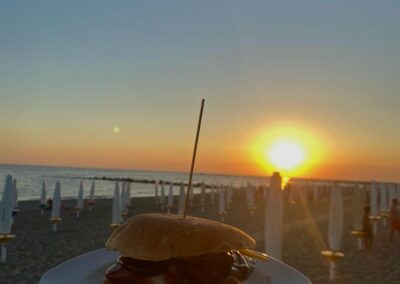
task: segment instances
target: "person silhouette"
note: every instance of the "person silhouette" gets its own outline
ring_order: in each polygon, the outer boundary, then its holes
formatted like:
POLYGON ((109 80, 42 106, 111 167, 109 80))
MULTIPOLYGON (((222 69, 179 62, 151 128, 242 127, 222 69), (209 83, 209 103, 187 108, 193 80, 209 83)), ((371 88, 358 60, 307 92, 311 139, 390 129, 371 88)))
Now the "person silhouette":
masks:
POLYGON ((400 220, 398 204, 398 199, 394 198, 393 200, 392 198, 392 203, 390 211, 391 225, 390 241, 391 241, 396 230, 400 239, 400 220))

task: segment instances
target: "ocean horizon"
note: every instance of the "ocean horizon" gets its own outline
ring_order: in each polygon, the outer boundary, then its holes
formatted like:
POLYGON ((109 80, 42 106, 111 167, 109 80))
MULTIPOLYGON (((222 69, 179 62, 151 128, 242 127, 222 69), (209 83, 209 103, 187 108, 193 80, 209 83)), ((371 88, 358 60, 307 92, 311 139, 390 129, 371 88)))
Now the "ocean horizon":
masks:
MULTIPOLYGON (((10 174, 17 180, 18 200, 39 200, 43 180, 45 181, 48 196, 52 196, 56 182, 59 180, 61 184, 62 198, 75 198, 78 192, 80 181, 83 180, 84 186, 84 196, 88 197, 90 187, 92 182, 91 178, 97 177, 118 178, 128 178, 136 180, 160 180, 176 182, 187 182, 190 173, 143 170, 117 169, 90 168, 36 165, 4 164, 0 164, 0 183, 2 187, 5 181, 5 177, 10 174)), ((193 173, 193 183, 218 184, 230 185, 237 187, 250 183, 256 185, 266 184, 269 183, 269 176, 253 176, 207 173, 193 173)), ((114 189, 115 181, 103 180, 95 180, 96 186, 95 197, 112 197, 114 189)), ((131 192, 132 196, 150 196, 154 195, 154 184, 148 183, 132 183, 131 188, 131 192)), ((178 195, 179 189, 176 185, 174 188, 174 195, 178 195)), ((195 193, 199 191, 199 188, 194 188, 195 193)))

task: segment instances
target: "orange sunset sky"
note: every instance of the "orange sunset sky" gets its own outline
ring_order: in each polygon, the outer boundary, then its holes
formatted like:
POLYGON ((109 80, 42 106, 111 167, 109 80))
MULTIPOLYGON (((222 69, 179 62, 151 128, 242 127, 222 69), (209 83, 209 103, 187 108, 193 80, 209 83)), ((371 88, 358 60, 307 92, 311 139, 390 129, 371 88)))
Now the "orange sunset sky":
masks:
POLYGON ((327 178, 400 181, 400 92, 399 21, 400 3, 384 4, 366 0, 362 7, 343 1, 331 3, 310 0, 307 6, 294 1, 254 1, 205 1, 197 4, 175 1, 148 3, 99 1, 94 7, 91 3, 70 2, 57 5, 51 1, 24 4, 9 1, 0 8, 0 32, 3 36, 0 50, 0 163, 179 171, 189 170, 201 97, 206 101, 196 165, 197 172, 261 175, 269 175, 274 170, 281 170, 292 176, 327 178), (280 169, 268 156, 269 151, 283 139, 302 148, 302 161, 291 170, 280 169))

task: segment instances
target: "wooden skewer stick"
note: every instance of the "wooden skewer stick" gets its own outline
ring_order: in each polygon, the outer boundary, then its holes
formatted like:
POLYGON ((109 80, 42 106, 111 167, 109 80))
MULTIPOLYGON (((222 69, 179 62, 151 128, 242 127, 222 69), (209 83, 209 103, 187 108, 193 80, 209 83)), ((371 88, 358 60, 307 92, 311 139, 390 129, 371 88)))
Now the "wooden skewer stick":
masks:
POLYGON ((191 166, 189 178, 188 188, 186 196, 185 206, 184 207, 183 218, 185 218, 187 213, 187 209, 188 207, 190 194, 192 183, 192 179, 195 161, 197 149, 198 142, 200 131, 202 118, 205 100, 204 97, 201 102, 201 106, 198 123, 197 129, 195 142, 194 149, 193 153, 191 166))

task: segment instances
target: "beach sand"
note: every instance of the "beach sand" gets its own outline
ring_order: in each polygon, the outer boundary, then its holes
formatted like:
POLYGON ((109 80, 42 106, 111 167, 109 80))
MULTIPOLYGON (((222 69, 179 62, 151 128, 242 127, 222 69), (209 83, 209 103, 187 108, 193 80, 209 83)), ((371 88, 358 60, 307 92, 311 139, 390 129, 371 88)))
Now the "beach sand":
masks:
MULTIPOLYGON (((81 212, 81 217, 77 219, 72 209, 75 204, 75 200, 64 200, 63 220, 60 224, 56 233, 52 233, 52 225, 49 219, 50 212, 46 211, 45 216, 41 216, 38 201, 25 201, 19 203, 20 212, 16 217, 13 229, 16 239, 9 243, 8 252, 8 260, 6 264, 0 264, 0 283, 38 283, 41 275, 53 267, 71 258, 90 251, 104 247, 104 243, 111 232, 110 224, 112 203, 110 199, 98 199, 92 212, 85 210, 81 212)), ((308 277, 315 283, 328 283, 328 262, 319 255, 321 250, 327 249, 327 219, 328 203, 325 198, 318 201, 304 201, 290 206, 285 201, 285 221, 283 239, 283 261, 297 269, 308 277)), ((372 251, 358 251, 356 247, 356 240, 350 235, 352 220, 350 207, 351 201, 347 196, 345 200, 346 213, 342 247, 346 257, 338 263, 338 280, 332 283, 398 283, 400 278, 400 241, 388 242, 389 228, 380 228, 372 251)), ((226 217, 226 222, 242 228, 258 240, 258 250, 263 250, 264 244, 262 238, 264 211, 261 198, 256 199, 258 209, 252 218, 242 201, 244 196, 236 196, 226 217)), ((155 212, 160 212, 160 208, 155 203, 154 198, 132 198, 132 207, 129 212, 129 216, 142 213, 155 212)), ((209 204, 206 210, 206 214, 202 215, 199 208, 191 208, 188 214, 219 220, 216 204, 209 204)))

